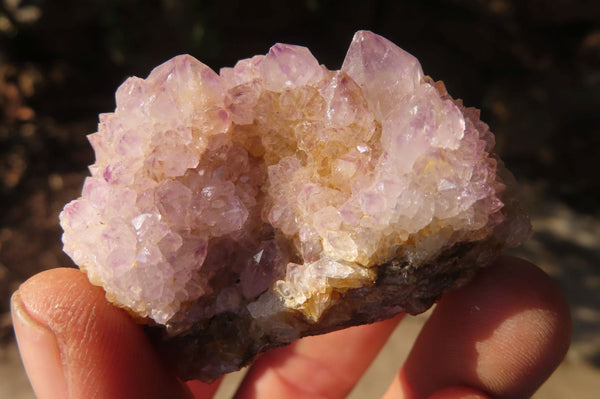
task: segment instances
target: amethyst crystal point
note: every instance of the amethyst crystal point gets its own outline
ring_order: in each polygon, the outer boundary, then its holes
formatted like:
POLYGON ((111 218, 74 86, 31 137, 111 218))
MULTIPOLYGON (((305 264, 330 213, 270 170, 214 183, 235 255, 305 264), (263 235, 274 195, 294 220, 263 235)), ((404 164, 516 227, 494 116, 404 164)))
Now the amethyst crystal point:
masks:
POLYGON ((443 292, 466 281, 479 268, 494 259, 504 247, 517 244, 528 235, 529 223, 514 198, 512 178, 493 153, 494 138, 476 110, 450 98, 443 85, 424 76, 417 59, 371 31, 356 33, 340 71, 330 71, 320 65, 307 48, 277 43, 266 56, 256 56, 216 73, 190 56, 178 56, 156 68, 146 79, 130 78, 117 90, 115 113, 100 115, 99 132, 89 136, 97 156, 80 198, 68 204, 60 216, 65 250, 86 273, 92 283, 104 287, 108 299, 146 324, 160 351, 176 366, 181 377, 209 381, 250 362, 258 353, 305 336, 387 318, 401 311, 416 313, 426 310, 443 292))

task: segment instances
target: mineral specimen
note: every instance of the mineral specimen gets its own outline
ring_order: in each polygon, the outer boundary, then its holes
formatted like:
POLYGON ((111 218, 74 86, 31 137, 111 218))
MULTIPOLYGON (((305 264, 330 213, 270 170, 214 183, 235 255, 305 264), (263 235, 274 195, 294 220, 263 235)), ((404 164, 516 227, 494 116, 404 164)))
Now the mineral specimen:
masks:
POLYGON ((305 47, 282 44, 273 45, 268 54, 243 60, 217 74, 191 56, 178 56, 154 69, 146 79, 128 78, 116 92, 116 112, 100 115, 99 131, 88 136, 97 156, 80 198, 68 204, 60 216, 65 250, 96 285, 104 287, 107 298, 145 324, 163 356, 175 365, 181 377, 209 381, 250 362, 258 353, 304 336, 388 318, 401 311, 416 313, 426 310, 444 292, 467 281, 478 268, 492 261, 504 247, 516 245, 529 233, 529 222, 514 199, 511 177, 493 153, 494 137, 476 111, 451 98, 442 85, 425 76, 417 59, 384 38, 367 31, 356 32, 340 71, 326 70, 305 47))

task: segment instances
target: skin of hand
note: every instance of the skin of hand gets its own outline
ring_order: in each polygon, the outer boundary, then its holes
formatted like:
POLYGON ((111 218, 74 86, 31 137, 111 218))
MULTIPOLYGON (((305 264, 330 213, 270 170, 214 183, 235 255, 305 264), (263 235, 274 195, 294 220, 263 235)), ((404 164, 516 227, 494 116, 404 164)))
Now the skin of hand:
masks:
MULTIPOLYGON (((384 395, 385 399, 525 398, 531 396, 550 375, 564 357, 570 342, 571 320, 565 298, 551 279, 531 263, 514 258, 503 258, 482 270, 470 284, 447 294, 441 299, 420 333, 411 352, 384 395)), ((220 383, 207 384, 197 381, 181 382, 162 364, 140 327, 126 313, 107 302, 101 289, 90 284, 82 272, 66 268, 45 271, 27 280, 12 297, 12 315, 21 356, 35 393, 39 399, 142 398, 212 398, 220 383)), ((288 346, 267 352, 258 358, 249 370, 236 395, 237 399, 304 398, 346 398, 404 315, 399 315, 393 319, 299 340, 288 346)))

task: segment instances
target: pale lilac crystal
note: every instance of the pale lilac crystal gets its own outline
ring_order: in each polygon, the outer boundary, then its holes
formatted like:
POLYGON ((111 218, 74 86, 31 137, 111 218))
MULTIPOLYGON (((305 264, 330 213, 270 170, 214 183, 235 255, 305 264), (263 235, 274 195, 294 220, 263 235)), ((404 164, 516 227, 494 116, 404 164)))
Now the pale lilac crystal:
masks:
POLYGON ((363 89, 365 97, 370 107, 380 121, 386 117, 388 113, 397 108, 396 104, 405 96, 413 92, 421 83, 423 72, 417 59, 386 39, 366 31, 359 31, 355 35, 342 66, 341 71, 345 72, 363 89))
POLYGON ((324 69, 312 55, 308 49, 304 47, 285 44, 277 44, 272 47, 268 53, 258 66, 261 78, 263 82, 265 89, 276 92, 281 92, 288 88, 293 88, 308 85, 315 85, 319 83, 324 75, 324 69))
MULTIPOLYGON (((380 36, 364 31, 356 33, 340 71, 327 71, 306 48, 278 43, 264 56, 256 56, 216 73, 190 56, 178 56, 154 69, 146 79, 128 78, 116 93, 116 112, 100 116, 99 132, 88 136, 97 156, 80 198, 67 205, 61 215, 65 250, 95 283, 105 288, 108 299, 148 322, 166 326, 172 337, 237 315, 240 328, 252 317, 257 337, 251 354, 299 336, 353 323, 350 315, 328 313, 329 309, 345 309, 343 302, 364 295, 389 304, 381 314, 365 318, 357 309, 358 319, 369 322, 402 310, 421 311, 470 269, 466 266, 448 271, 458 253, 464 253, 471 268, 487 264, 504 246, 516 244, 526 236, 529 225, 505 186, 511 180, 492 152, 495 139, 477 112, 452 99, 441 85, 424 76, 417 59, 380 36), (396 293, 399 303, 376 291, 387 280, 406 288, 396 293)), ((224 370, 220 370, 203 374, 208 380, 224 370)))

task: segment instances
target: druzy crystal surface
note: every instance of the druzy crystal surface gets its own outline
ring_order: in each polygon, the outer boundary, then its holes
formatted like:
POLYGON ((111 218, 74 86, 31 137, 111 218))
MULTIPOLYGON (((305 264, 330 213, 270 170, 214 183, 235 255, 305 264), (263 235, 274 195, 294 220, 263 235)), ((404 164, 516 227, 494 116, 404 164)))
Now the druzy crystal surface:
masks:
POLYGON ((305 47, 277 43, 267 54, 240 61, 232 68, 222 68, 219 74, 189 55, 178 56, 154 69, 146 79, 128 78, 116 92, 116 111, 100 115, 99 131, 88 136, 97 156, 80 198, 68 204, 60 216, 65 250, 94 283, 104 288, 108 299, 146 324, 164 356, 177 365, 181 377, 208 380, 247 364, 257 353, 307 335, 387 318, 401 311, 416 313, 426 310, 443 292, 466 281, 476 269, 489 263, 503 248, 518 244, 529 232, 529 223, 514 199, 511 176, 493 153, 494 137, 476 111, 449 97, 443 85, 425 76, 417 59, 382 37, 365 31, 356 32, 340 71, 326 70, 305 47))

